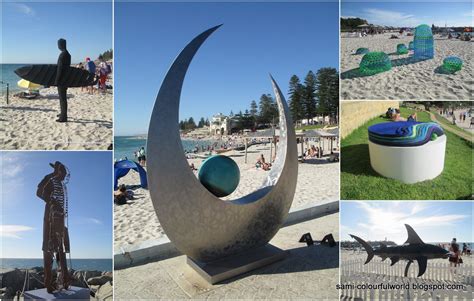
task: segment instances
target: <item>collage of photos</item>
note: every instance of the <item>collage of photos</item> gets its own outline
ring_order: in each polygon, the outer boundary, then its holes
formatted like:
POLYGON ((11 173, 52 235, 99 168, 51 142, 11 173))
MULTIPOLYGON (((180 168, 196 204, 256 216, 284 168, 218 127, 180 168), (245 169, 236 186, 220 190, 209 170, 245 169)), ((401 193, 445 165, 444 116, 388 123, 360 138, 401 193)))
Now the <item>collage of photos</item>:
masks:
POLYGON ((473 300, 474 135, 474 11, 471 1, 364 1, 342 0, 318 1, 139 1, 117 0, 83 1, 10 1, 1 1, 0 68, 0 300, 438 300, 473 300))

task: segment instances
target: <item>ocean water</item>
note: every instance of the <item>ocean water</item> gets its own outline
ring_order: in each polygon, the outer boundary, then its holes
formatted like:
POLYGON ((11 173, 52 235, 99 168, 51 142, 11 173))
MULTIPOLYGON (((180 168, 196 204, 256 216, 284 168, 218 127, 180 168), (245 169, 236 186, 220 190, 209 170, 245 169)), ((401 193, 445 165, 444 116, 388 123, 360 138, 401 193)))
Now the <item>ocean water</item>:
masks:
MULTIPOLYGON (((17 86, 17 82, 21 79, 14 72, 14 70, 20 67, 27 65, 28 64, 0 64, 0 80, 9 84, 10 93, 11 92, 22 90, 17 86)), ((0 92, 2 95, 7 92, 6 91, 6 85, 2 84, 0 84, 0 92)))
MULTIPOLYGON (((126 158, 133 160, 135 159, 134 152, 135 152, 142 147, 146 147, 146 139, 142 137, 138 136, 114 136, 114 158, 118 160, 126 158)), ((190 152, 197 146, 201 147, 202 146, 206 147, 209 145, 211 145, 216 142, 212 140, 182 140, 183 148, 186 151, 190 152)))
MULTIPOLYGON (((82 270, 113 271, 112 259, 72 259, 72 266, 71 266, 68 258, 68 267, 71 268, 71 267, 75 270, 82 270)), ((0 264, 1 270, 8 269, 16 268, 23 269, 43 266, 43 258, 0 258, 0 264)))

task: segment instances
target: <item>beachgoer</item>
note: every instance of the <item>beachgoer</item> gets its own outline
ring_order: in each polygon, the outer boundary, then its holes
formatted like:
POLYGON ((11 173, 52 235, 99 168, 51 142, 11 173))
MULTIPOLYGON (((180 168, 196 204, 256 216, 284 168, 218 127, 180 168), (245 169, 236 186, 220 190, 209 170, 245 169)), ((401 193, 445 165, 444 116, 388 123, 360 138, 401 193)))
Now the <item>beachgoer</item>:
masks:
POLYGON ((454 268, 454 274, 455 272, 456 274, 456 270, 455 268, 458 266, 460 257, 460 253, 459 246, 456 241, 456 238, 453 238, 452 242, 451 242, 449 250, 450 252, 449 260, 448 258, 450 264, 450 268, 454 268))
POLYGON ((71 63, 71 56, 67 50, 66 45, 66 40, 62 38, 58 40, 58 47, 61 52, 58 58, 57 65, 57 71, 55 81, 55 85, 57 86, 59 98, 60 106, 60 113, 58 116, 57 122, 67 122, 67 87, 64 82, 71 63))
MULTIPOLYGON (((96 75, 96 66, 94 62, 88 57, 86 59, 85 69, 91 74, 96 75)), ((89 88, 89 94, 93 94, 94 92, 94 88, 92 84, 89 88)))
POLYGON ((52 293, 58 288, 53 283, 52 269, 53 257, 57 260, 57 264, 61 268, 62 288, 68 289, 70 282, 69 273, 67 268, 66 253, 70 253, 70 248, 68 230, 65 223, 65 219, 67 216, 67 196, 65 186, 68 182, 69 174, 66 167, 61 162, 57 161, 49 165, 54 169, 53 173, 46 175, 38 185, 37 192, 37 196, 45 202, 45 206, 43 226, 43 242, 42 246, 44 266, 44 284, 48 293, 52 293))
POLYGON ((108 74, 107 70, 107 66, 105 62, 101 62, 100 64, 99 73, 99 87, 103 94, 104 93, 106 92, 106 82, 108 74))
POLYGON ((140 162, 139 160, 140 165, 145 166, 146 164, 146 158, 145 151, 144 147, 141 147, 140 151, 139 149, 139 155, 141 159, 140 162))
POLYGON ((121 184, 116 192, 115 190, 113 194, 114 196, 114 203, 118 205, 122 205, 127 203, 128 196, 126 190, 126 188, 124 184, 121 184))
POLYGON ((416 122, 417 120, 417 115, 416 113, 412 113, 408 118, 407 121, 412 122, 416 122))
POLYGON ((261 168, 266 171, 271 169, 270 168, 271 164, 267 163, 266 162, 263 154, 261 154, 259 159, 257 160, 256 165, 257 168, 261 167, 261 168))
POLYGON ((197 167, 196 169, 194 163, 192 163, 191 162, 190 167, 192 171, 197 171, 197 167))

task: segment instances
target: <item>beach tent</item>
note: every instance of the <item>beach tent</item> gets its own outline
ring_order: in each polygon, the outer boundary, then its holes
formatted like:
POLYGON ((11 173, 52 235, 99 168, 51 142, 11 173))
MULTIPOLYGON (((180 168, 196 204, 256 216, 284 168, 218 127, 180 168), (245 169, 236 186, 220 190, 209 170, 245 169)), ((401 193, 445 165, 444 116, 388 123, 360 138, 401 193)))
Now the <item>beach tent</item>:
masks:
POLYGON ((140 184, 142 188, 147 188, 147 179, 146 172, 142 166, 141 166, 137 163, 133 161, 127 160, 122 160, 114 163, 114 190, 118 190, 118 179, 127 175, 130 170, 132 169, 139 173, 140 179, 140 184))

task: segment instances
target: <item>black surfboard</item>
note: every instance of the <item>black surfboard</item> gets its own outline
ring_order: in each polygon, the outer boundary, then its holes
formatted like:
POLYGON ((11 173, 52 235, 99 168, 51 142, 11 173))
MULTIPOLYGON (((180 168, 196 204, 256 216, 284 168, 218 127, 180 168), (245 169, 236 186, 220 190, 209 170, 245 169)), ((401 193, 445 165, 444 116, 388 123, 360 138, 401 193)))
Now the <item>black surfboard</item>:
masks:
MULTIPOLYGON (((55 82, 57 69, 57 65, 53 64, 39 64, 37 65, 29 65, 18 68, 14 72, 20 77, 31 82, 48 87, 49 86, 56 86, 55 82)), ((69 87, 77 87, 90 86, 96 84, 97 82, 95 75, 91 74, 86 70, 73 67, 68 67, 60 83, 62 85, 69 87)))

